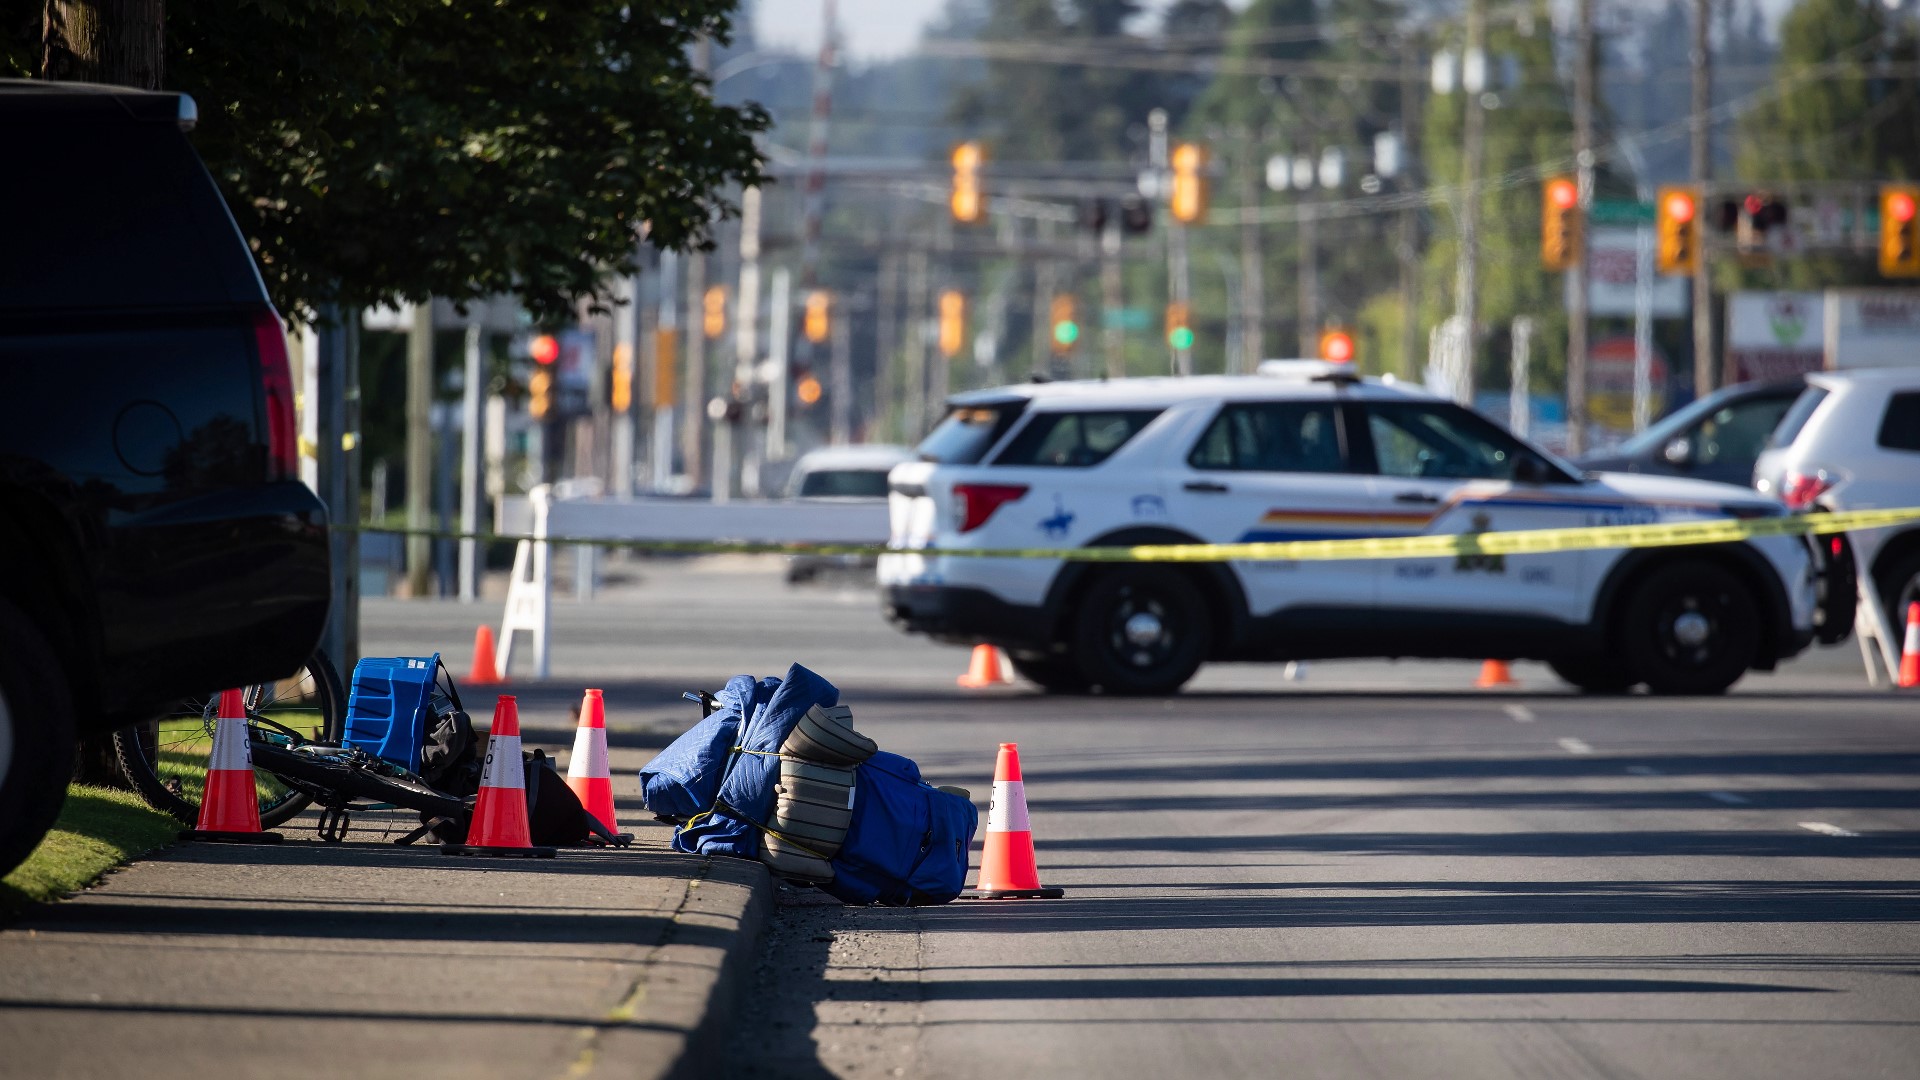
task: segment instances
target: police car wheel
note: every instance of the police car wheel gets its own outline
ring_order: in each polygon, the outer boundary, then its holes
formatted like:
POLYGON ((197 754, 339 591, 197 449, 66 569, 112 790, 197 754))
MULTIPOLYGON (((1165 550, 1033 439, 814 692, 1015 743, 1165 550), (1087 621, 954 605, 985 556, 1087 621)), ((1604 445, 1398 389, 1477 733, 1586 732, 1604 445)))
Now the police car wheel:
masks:
POLYGON ((1556 675, 1584 693, 1596 695, 1615 695, 1627 693, 1636 684, 1633 675, 1617 660, 1609 656, 1571 658, 1549 661, 1549 666, 1556 675))
POLYGON ((1211 630, 1206 606, 1189 576, 1164 567, 1135 567, 1108 572, 1095 580, 1079 602, 1074 628, 1073 654, 1076 665, 1088 682, 1114 694, 1147 695, 1173 693, 1194 675, 1208 650, 1211 630))
POLYGON ((1753 663, 1759 643, 1757 606, 1745 582, 1726 569, 1711 563, 1684 560, 1658 568, 1641 581, 1629 601, 1619 628, 1621 652, 1629 669, 1656 694, 1719 694, 1736 682, 1753 663))
POLYGON ((1055 694, 1086 694, 1091 688, 1087 678, 1071 659, 1056 657, 1024 657, 1010 654, 1009 659, 1016 672, 1048 693, 1055 694))

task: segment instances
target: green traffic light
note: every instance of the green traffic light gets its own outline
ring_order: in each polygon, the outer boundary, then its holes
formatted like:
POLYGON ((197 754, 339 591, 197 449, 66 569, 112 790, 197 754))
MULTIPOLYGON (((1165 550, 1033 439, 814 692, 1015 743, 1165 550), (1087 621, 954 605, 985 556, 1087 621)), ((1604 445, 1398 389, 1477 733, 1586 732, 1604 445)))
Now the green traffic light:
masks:
POLYGON ((1170 330, 1168 334, 1169 344, 1176 349, 1190 349, 1194 342, 1194 334, 1190 328, 1182 326, 1170 330))
POLYGON ((1063 346, 1071 345, 1076 342, 1079 336, 1079 329, 1078 324, 1070 320, 1066 320, 1054 324, 1053 336, 1056 343, 1063 346))

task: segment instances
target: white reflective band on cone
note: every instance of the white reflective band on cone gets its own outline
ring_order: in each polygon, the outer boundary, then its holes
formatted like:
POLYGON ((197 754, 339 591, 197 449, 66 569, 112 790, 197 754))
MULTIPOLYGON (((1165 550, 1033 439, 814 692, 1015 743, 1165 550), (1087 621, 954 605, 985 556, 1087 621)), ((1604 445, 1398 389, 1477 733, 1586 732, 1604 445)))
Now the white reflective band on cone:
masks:
POLYGON ((582 778, 611 778, 604 728, 577 728, 575 741, 569 763, 569 774, 582 778), (596 733, 601 737, 595 738, 596 733))
POLYGON ((214 743, 208 768, 217 771, 238 770, 251 771, 252 767, 246 722, 241 719, 220 718, 216 722, 214 743))
POLYGON ((1031 828, 1022 781, 996 781, 993 786, 992 800, 990 804, 987 829, 994 832, 1030 832, 1031 828))
POLYGON ((482 787, 525 790, 525 778, 523 770, 521 736, 490 736, 482 781, 482 787))

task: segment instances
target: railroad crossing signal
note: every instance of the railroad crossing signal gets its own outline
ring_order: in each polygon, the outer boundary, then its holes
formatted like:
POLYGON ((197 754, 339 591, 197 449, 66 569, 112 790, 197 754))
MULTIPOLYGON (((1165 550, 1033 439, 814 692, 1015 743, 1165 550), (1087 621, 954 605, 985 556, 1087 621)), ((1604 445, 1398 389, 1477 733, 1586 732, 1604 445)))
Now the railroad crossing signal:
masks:
POLYGON ((1542 237, 1541 256, 1544 269, 1552 273, 1569 270, 1580 256, 1582 239, 1582 221, 1578 206, 1578 186, 1573 176, 1561 175, 1548 178, 1543 188, 1542 207, 1542 237))
POLYGON ((1075 300, 1070 294, 1055 294, 1050 305, 1050 320, 1052 331, 1053 352, 1063 354, 1070 351, 1079 337, 1080 329, 1075 319, 1075 300))
POLYGON ((1167 340, 1170 347, 1177 350, 1190 349, 1194 343, 1194 334, 1190 326, 1190 306, 1183 302, 1174 302, 1167 305, 1165 317, 1167 340))
POLYGON ((1700 263, 1700 202, 1698 189, 1684 184, 1659 187, 1656 202, 1657 248, 1657 269, 1660 274, 1685 276, 1695 273, 1700 263))
POLYGON ((951 213, 956 222, 971 224, 980 221, 985 212, 985 197, 980 184, 979 171, 984 161, 984 153, 980 143, 969 141, 955 147, 951 155, 953 174, 950 202, 951 213))
POLYGON ((951 359, 960 353, 965 338, 966 302, 965 295, 958 290, 949 289, 940 293, 938 300, 938 346, 942 356, 951 359))
POLYGON ((806 341, 817 344, 827 341, 830 335, 830 322, 832 297, 830 292, 823 290, 812 290, 806 296, 803 323, 803 331, 806 341))
POLYGON ((726 313, 727 291, 723 285, 713 285, 706 290, 703 297, 703 313, 702 330, 707 339, 716 339, 722 336, 726 327, 726 313))
POLYGON ((1173 148, 1170 158, 1172 174, 1169 208, 1174 218, 1184 224, 1193 224, 1205 215, 1207 204, 1206 181, 1201 171, 1205 163, 1205 150, 1196 143, 1182 143, 1173 148))
POLYGON ((1356 346, 1354 336, 1350 330, 1342 327, 1330 327, 1322 330, 1318 340, 1318 351, 1320 359, 1334 363, 1344 364, 1351 363, 1356 355, 1356 346))
POLYGON ((1881 230, 1880 234, 1879 267, 1881 274, 1888 277, 1920 277, 1920 212, 1920 185, 1883 185, 1880 197, 1881 230))

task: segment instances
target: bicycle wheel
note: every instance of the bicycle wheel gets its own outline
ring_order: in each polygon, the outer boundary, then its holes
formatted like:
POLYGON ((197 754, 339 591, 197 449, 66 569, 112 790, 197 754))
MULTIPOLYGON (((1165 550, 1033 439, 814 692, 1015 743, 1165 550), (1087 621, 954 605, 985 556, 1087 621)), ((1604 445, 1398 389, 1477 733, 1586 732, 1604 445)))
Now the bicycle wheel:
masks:
MULTIPOLYGON (((121 766, 136 791, 151 805, 191 826, 197 821, 220 696, 216 693, 188 698, 159 718, 118 731, 113 738, 121 766)), ((287 678, 241 688, 249 719, 267 719, 311 741, 337 743, 343 735, 347 700, 337 673, 325 654, 317 650, 300 669, 287 678)), ((256 767, 256 788, 263 828, 272 828, 299 813, 310 802, 309 797, 266 770, 256 767)), ((288 736, 269 724, 249 723, 251 740, 273 743, 290 743, 288 736)))

